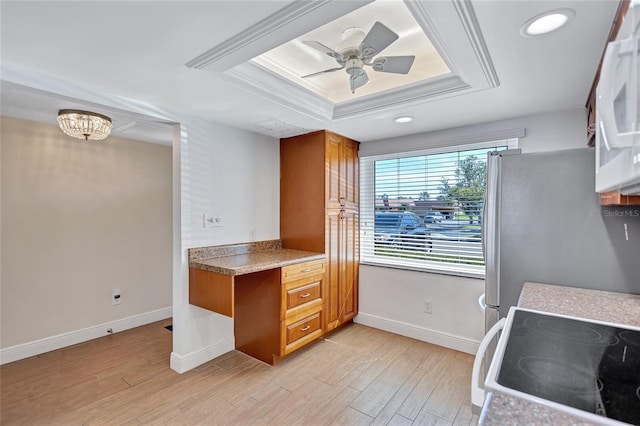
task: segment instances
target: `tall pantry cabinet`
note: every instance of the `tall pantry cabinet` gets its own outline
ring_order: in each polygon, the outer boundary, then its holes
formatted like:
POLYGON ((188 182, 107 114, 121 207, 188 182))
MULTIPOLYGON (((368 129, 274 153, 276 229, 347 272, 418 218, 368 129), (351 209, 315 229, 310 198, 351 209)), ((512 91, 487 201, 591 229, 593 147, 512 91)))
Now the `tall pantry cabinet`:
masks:
POLYGON ((326 279, 323 290, 323 331, 327 332, 352 319, 358 312, 359 215, 359 185, 358 142, 328 131, 320 131, 281 140, 280 147, 281 168, 280 195, 280 223, 282 244, 284 248, 323 252, 327 255, 326 279))

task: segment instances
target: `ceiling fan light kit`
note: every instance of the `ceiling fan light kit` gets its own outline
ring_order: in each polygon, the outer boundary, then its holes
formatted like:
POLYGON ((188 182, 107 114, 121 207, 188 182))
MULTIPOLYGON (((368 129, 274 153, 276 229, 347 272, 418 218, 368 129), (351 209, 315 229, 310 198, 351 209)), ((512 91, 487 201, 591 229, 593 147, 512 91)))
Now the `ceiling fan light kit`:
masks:
POLYGON ((346 65, 346 72, 351 75, 359 75, 362 71, 363 73, 364 62, 356 57, 351 57, 347 60, 346 65))
MULTIPOLYGON (((369 65, 376 72, 407 74, 410 70, 416 56, 396 56, 373 58, 399 38, 397 34, 379 22, 375 22, 371 29, 357 47, 352 46, 345 48, 339 52, 317 41, 302 41, 307 45, 335 59, 340 66, 303 76, 302 78, 308 78, 344 69, 350 76, 350 87, 352 94, 358 88, 367 83, 369 79, 364 67, 369 65)), ((357 29, 346 29, 344 33, 349 37, 345 40, 353 39, 353 34, 357 34, 357 29)))

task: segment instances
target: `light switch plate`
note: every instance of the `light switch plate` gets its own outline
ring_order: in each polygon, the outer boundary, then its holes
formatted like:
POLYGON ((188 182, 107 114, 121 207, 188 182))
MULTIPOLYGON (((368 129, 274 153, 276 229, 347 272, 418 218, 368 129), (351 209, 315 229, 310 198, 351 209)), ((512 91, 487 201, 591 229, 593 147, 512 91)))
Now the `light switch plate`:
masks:
POLYGON ((203 227, 206 228, 217 227, 221 227, 222 225, 222 218, 219 216, 214 215, 210 215, 206 213, 203 213, 203 227))

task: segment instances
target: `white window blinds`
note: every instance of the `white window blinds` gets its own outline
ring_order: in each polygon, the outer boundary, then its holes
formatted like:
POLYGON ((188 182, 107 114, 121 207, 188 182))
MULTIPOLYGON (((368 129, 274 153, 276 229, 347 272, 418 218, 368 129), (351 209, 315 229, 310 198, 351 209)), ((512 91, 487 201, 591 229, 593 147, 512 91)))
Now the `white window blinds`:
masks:
POLYGON ((388 155, 365 157, 360 159, 361 181, 361 227, 361 263, 480 277, 484 276, 484 263, 482 251, 481 226, 486 180, 486 158, 489 151, 500 150, 517 147, 517 138, 476 144, 388 155))

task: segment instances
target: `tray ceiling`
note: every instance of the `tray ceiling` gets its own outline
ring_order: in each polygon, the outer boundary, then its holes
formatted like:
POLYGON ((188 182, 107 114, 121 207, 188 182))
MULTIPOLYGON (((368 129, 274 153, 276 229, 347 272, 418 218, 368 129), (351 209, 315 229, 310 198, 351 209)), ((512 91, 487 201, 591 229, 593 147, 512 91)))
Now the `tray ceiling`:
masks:
MULTIPOLYGON (((271 16, 256 25, 253 38, 243 33, 216 46, 187 63, 189 67, 217 72, 223 71, 227 81, 288 108, 303 112, 316 119, 333 120, 359 115, 401 104, 423 101, 430 98, 497 87, 499 81, 470 2, 422 2, 381 0, 376 2, 363 2, 357 10, 329 21, 321 7, 309 11, 305 2, 291 5, 287 17, 271 16), (303 82, 299 75, 315 70, 320 62, 313 63, 307 58, 316 53, 300 47, 302 41, 310 39, 331 45, 339 45, 338 37, 342 30, 351 27, 370 28, 377 20, 389 23, 406 41, 397 41, 387 49, 395 54, 405 55, 415 52, 418 57, 416 74, 409 78, 382 78, 380 83, 372 82, 358 90, 358 96, 352 96, 349 90, 339 89, 341 72, 327 77, 324 83, 303 82), (255 51, 257 43, 263 44, 261 28, 278 27, 279 38, 288 37, 288 41, 269 50, 266 54, 258 55, 246 60, 247 52, 255 51), (308 19, 313 15, 317 23, 324 24, 307 33, 299 34, 298 19, 308 19), (398 51, 393 50, 398 42, 398 51)), ((332 66, 330 61, 323 66, 332 66)))
POLYGON ((373 2, 256 57, 252 59, 252 62, 282 76, 292 82, 334 103, 347 101, 449 73, 449 68, 410 12, 401 0, 388 0, 373 2), (303 78, 307 75, 340 66, 335 59, 307 45, 304 41, 317 41, 339 52, 349 48, 357 48, 364 37, 378 20, 400 37, 379 53, 377 57, 414 55, 415 60, 408 74, 375 72, 371 67, 364 67, 370 81, 352 93, 349 86, 349 74, 344 70, 303 78))

